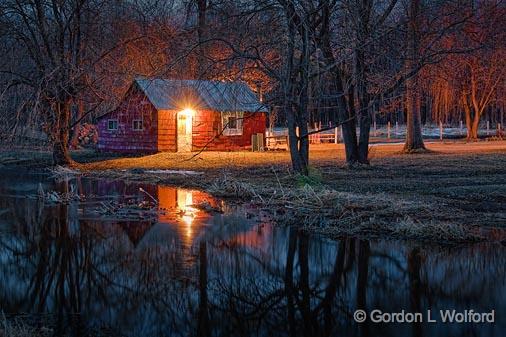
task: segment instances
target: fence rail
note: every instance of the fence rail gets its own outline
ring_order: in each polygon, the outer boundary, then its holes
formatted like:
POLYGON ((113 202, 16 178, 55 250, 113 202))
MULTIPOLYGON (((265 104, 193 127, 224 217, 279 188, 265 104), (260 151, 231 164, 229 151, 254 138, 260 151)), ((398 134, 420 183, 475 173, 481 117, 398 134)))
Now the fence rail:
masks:
MULTIPOLYGON (((438 139, 442 141, 445 139, 454 139, 465 138, 467 135, 467 129, 461 122, 459 126, 446 126, 441 123, 439 125, 423 126, 422 131, 423 137, 427 139, 438 139)), ((406 126, 397 124, 393 126, 389 123, 386 125, 379 127, 372 125, 370 135, 373 141, 379 142, 384 141, 400 140, 405 138, 406 132, 406 126)), ((308 132, 313 133, 308 136, 310 144, 338 143, 342 142, 341 126, 328 130, 328 126, 322 127, 320 124, 318 128, 308 128, 308 132), (325 131, 317 132, 322 129, 326 129, 325 131)), ((289 140, 287 128, 275 128, 267 130, 265 140, 265 145, 267 149, 288 149, 289 140)), ((495 137, 504 138, 505 134, 503 127, 498 123, 495 127, 491 127, 490 123, 487 122, 482 125, 479 131, 479 135, 483 137, 495 137)), ((359 134, 359 128, 356 133, 359 134)))

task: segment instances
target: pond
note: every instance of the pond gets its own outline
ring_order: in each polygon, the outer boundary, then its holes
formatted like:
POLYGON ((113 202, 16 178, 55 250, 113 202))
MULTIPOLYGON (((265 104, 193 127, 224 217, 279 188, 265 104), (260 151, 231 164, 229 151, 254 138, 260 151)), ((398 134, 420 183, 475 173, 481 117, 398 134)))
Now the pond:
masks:
POLYGON ((8 318, 19 317, 35 325, 49 326, 53 335, 164 336, 492 336, 504 336, 506 332, 506 300, 506 248, 498 242, 449 247, 390 240, 348 238, 335 241, 305 234, 293 228, 272 226, 268 216, 251 205, 235 205, 215 199, 203 192, 169 187, 81 177, 63 180, 41 174, 3 170, 0 179, 0 308, 8 318), (384 313, 411 312, 424 314, 422 322, 396 323, 354 322, 354 311, 363 308, 368 315, 374 310, 384 313), (442 323, 439 310, 493 312, 495 323, 442 323), (435 322, 428 322, 425 316, 429 308, 435 322), (45 203, 35 196, 42 193, 47 196, 45 203))

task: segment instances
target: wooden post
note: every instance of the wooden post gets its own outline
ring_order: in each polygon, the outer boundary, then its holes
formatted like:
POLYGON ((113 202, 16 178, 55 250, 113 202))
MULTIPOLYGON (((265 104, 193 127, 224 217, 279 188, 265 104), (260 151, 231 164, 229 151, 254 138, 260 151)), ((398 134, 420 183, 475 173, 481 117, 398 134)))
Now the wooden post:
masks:
POLYGON ((334 137, 335 135, 334 143, 337 144, 339 143, 338 134, 338 128, 337 125, 334 129, 334 137))
POLYGON ((464 121, 460 120, 460 133, 462 136, 463 132, 463 122, 464 121))
POLYGON ((486 125, 487 131, 486 132, 488 136, 490 132, 490 124, 489 120, 487 120, 486 125))
MULTIPOLYGON (((320 133, 316 134, 319 136, 317 136, 318 138, 318 143, 321 143, 321 140, 320 133)), ((318 125, 318 131, 322 130, 321 129, 321 120, 318 125)))
POLYGON ((390 139, 390 131, 391 125, 390 120, 387 124, 387 139, 390 139))
POLYGON ((443 141, 443 126, 442 121, 439 122, 440 136, 440 141, 443 141))

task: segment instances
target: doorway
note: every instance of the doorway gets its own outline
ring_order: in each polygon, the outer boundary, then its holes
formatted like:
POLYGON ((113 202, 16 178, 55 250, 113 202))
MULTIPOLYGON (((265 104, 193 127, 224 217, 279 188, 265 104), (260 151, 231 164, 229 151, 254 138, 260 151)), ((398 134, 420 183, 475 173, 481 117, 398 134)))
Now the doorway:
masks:
POLYGON ((192 113, 185 110, 178 113, 177 118, 177 152, 192 152, 192 113))

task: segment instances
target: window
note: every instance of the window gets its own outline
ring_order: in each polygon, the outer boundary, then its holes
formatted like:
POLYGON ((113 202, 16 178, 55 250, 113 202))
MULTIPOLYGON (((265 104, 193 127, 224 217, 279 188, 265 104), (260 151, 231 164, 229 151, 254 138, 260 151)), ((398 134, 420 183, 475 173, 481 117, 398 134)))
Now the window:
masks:
POLYGON ((108 130, 112 131, 113 130, 117 130, 118 128, 118 120, 114 119, 110 119, 109 121, 108 119, 108 130))
POLYGON ((243 112, 223 112, 222 115, 222 125, 224 129, 223 134, 226 135, 242 135, 243 131, 243 112))
POLYGON ((140 131, 138 130, 143 130, 143 121, 141 120, 133 120, 133 130, 140 131))

